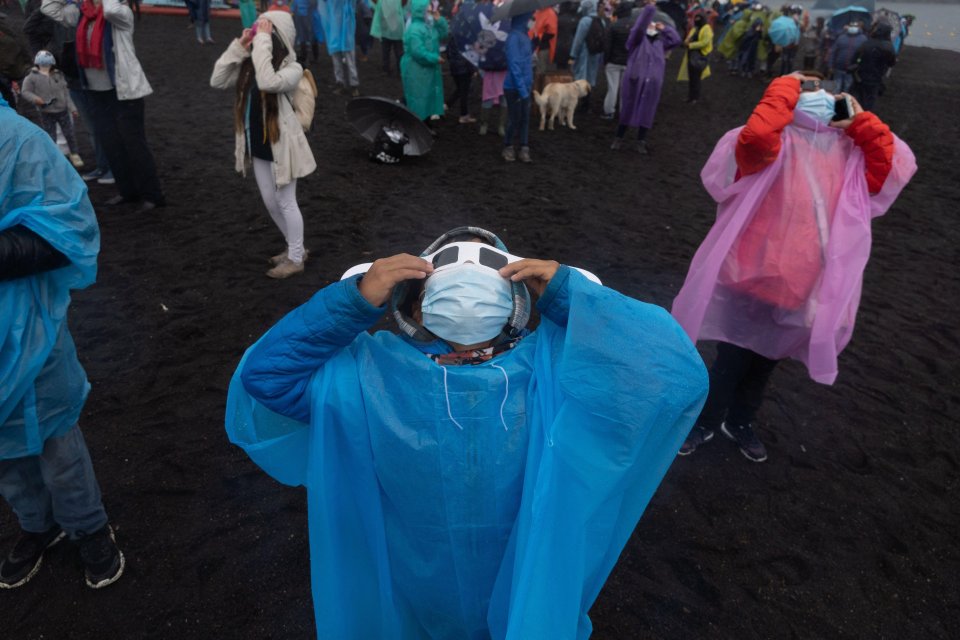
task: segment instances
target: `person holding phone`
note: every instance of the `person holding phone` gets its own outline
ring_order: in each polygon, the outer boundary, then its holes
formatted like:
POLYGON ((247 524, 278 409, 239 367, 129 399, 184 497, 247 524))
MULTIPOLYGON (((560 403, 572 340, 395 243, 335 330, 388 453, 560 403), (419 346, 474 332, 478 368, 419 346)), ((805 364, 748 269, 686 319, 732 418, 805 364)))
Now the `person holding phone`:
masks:
POLYGON ((234 39, 215 64, 210 82, 213 88, 235 89, 234 118, 236 171, 244 174, 251 164, 261 196, 270 216, 284 237, 287 249, 269 259, 273 267, 265 273, 269 278, 283 279, 303 272, 308 253, 303 246, 303 219, 296 197, 296 180, 316 170, 316 163, 303 129, 293 109, 291 98, 303 75, 303 67, 297 62, 294 46, 296 34, 292 16, 283 10, 263 13, 251 29, 244 29, 240 38, 234 39))
POLYGON ((820 73, 795 72, 772 81, 745 126, 730 131, 719 141, 701 174, 705 188, 719 204, 716 221, 694 257, 685 282, 671 311, 693 340, 719 340, 710 376, 710 393, 697 424, 678 453, 689 455, 720 432, 735 442, 745 457, 757 463, 767 459, 767 450, 753 429, 770 376, 781 359, 792 358, 804 363, 813 381, 832 385, 838 374, 837 358, 852 336, 864 271, 870 252, 870 220, 885 213, 917 169, 912 151, 879 118, 846 94, 832 95, 823 89, 820 73))

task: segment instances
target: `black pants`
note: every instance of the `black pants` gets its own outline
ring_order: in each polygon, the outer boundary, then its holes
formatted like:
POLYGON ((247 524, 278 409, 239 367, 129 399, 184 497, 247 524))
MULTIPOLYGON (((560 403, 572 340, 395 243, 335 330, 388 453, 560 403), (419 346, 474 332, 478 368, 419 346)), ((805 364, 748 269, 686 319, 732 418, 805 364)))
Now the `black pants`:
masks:
POLYGON ((688 94, 688 101, 699 100, 702 80, 701 76, 704 71, 694 69, 689 63, 687 68, 689 81, 688 94))
POLYGON ((720 341, 717 347, 717 357, 712 366, 709 374, 710 388, 707 400, 697 422, 698 426, 708 430, 717 430, 725 419, 729 426, 749 425, 754 421, 756 413, 762 403, 766 386, 773 371, 779 361, 766 358, 747 349, 720 341))
POLYGON ((875 105, 876 101, 880 94, 882 85, 878 83, 876 84, 869 84, 856 81, 851 91, 864 110, 871 111, 875 105))
POLYGON ((102 145, 115 179, 119 193, 127 201, 147 200, 161 206, 166 203, 157 174, 154 158, 146 139, 144 119, 144 99, 118 100, 115 90, 88 92, 93 113, 95 133, 102 145))
POLYGON ((381 39, 382 59, 383 71, 389 75, 391 72, 390 51, 393 50, 398 69, 399 71, 399 64, 404 52, 403 47, 403 42, 400 40, 394 40, 383 38, 381 39))
POLYGON ((445 102, 452 106, 457 99, 460 103, 460 115, 465 116, 469 114, 468 105, 471 82, 472 77, 472 73, 460 74, 451 75, 455 84, 455 89, 453 93, 445 102))

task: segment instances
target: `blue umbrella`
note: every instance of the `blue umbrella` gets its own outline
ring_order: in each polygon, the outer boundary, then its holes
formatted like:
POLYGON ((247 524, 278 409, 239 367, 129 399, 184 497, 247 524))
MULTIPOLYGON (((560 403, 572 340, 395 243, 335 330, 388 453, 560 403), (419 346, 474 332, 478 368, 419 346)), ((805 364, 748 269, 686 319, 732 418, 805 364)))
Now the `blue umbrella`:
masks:
POLYGON ((869 27, 872 21, 872 15, 869 10, 861 6, 848 6, 833 13, 829 20, 829 28, 832 33, 837 34, 848 24, 852 22, 861 22, 865 30, 869 27))
POLYGON ((781 16, 772 21, 768 29, 768 37, 775 45, 782 46, 787 46, 795 44, 799 41, 800 34, 798 25, 792 17, 786 16, 781 16))
POLYGON ((493 71, 507 69, 505 43, 509 29, 509 21, 494 22, 490 20, 495 7, 491 4, 464 3, 460 8, 453 21, 451 30, 453 43, 464 59, 480 69, 493 71))

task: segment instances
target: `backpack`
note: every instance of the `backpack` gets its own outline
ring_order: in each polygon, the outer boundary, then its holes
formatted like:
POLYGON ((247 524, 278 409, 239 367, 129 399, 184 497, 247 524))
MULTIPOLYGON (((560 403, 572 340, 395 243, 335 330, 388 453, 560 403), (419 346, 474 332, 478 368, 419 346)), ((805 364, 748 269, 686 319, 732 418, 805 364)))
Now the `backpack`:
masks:
POLYGON ((315 111, 316 100, 318 93, 317 86, 310 70, 304 69, 303 74, 298 84, 291 97, 291 103, 298 120, 305 131, 309 131, 311 127, 315 111))
POLYGON ((599 16, 592 17, 585 39, 586 48, 590 54, 595 54, 604 52, 605 48, 605 26, 602 20, 599 16))

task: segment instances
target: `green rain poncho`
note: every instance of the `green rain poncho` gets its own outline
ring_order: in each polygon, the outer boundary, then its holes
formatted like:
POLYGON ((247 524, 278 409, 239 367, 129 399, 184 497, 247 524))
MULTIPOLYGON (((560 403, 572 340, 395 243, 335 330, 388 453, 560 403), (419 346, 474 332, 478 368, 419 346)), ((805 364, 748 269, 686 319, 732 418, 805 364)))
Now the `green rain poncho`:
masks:
POLYGON ((433 115, 442 115, 444 98, 439 46, 441 40, 446 40, 448 33, 448 25, 446 19, 441 17, 433 21, 427 22, 426 15, 429 0, 411 0, 411 22, 403 36, 404 46, 404 54, 400 62, 401 75, 407 107, 419 117, 425 119, 433 115))
POLYGON ((380 39, 403 40, 405 22, 403 13, 402 0, 377 0, 370 29, 370 33, 372 37, 380 39))

